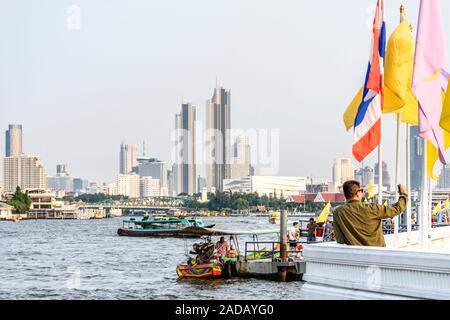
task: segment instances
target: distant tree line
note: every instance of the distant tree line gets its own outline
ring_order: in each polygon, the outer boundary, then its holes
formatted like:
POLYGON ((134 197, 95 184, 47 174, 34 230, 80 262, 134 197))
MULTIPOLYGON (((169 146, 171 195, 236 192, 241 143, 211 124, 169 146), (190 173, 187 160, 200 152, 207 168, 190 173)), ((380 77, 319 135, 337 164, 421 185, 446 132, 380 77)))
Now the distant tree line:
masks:
MULTIPOLYGON (((267 209, 279 209, 283 208, 290 209, 301 207, 298 204, 286 202, 286 198, 282 197, 264 195, 260 196, 256 193, 239 193, 221 192, 217 191, 216 193, 208 193, 208 202, 201 203, 198 199, 200 198, 200 194, 194 194, 194 197, 186 198, 183 203, 185 207, 196 210, 201 209, 217 210, 218 211, 226 209, 239 210, 243 210, 258 206, 263 206, 267 209)), ((302 208, 305 205, 301 205, 302 208)))

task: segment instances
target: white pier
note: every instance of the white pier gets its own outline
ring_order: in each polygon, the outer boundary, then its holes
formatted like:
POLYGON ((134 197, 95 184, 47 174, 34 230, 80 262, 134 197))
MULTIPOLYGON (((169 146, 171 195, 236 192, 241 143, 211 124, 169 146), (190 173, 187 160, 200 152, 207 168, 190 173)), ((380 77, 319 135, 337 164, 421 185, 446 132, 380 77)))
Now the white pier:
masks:
POLYGON ((421 249, 420 235, 419 231, 411 232, 409 240, 407 233, 394 234, 385 236, 387 247, 368 247, 343 245, 331 242, 305 246, 303 254, 306 262, 306 272, 303 276, 303 280, 307 282, 301 288, 301 298, 306 299, 450 299, 450 226, 430 229, 428 237, 428 250, 421 249))

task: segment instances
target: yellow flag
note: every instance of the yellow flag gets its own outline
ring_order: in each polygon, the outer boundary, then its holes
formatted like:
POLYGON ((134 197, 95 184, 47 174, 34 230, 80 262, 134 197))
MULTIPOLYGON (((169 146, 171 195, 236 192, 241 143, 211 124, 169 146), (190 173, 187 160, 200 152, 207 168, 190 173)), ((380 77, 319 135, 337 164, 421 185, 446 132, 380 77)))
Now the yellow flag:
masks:
MULTIPOLYGON (((387 45, 385 65, 385 69, 384 106, 383 113, 401 112, 401 121, 414 125, 418 123, 418 104, 417 100, 411 91, 412 75, 414 59, 414 40, 412 36, 408 21, 404 19, 391 35, 387 45)), ((362 86, 345 111, 343 117, 344 123, 347 130, 353 127, 359 105, 362 101, 363 89, 362 86)))
MULTIPOLYGON (((434 146, 434 145, 427 141, 427 169, 429 177, 434 180, 439 180, 438 176, 434 175, 433 170, 435 164, 438 158, 438 150, 434 146)), ((450 147, 450 132, 444 127, 442 127, 442 124, 447 125, 450 119, 443 117, 444 113, 450 114, 450 107, 450 102, 448 105, 447 102, 449 101, 448 96, 446 100, 445 92, 442 92, 442 100, 446 102, 443 107, 441 117, 440 124, 443 129, 444 133, 444 150, 450 147)))
POLYGON ((450 200, 447 198, 445 201, 445 211, 448 211, 450 204, 450 200))
POLYGON ((368 189, 368 197, 371 198, 374 196, 375 192, 374 193, 375 185, 373 181, 374 180, 370 180, 367 187, 368 189))
POLYGON ((441 207, 441 202, 438 202, 434 208, 432 214, 434 215, 438 213, 440 211, 441 207))
POLYGON ((449 80, 448 85, 447 92, 446 96, 444 100, 445 100, 442 111, 440 121, 440 126, 446 131, 450 132, 450 94, 447 94, 450 93, 450 82, 449 80))
POLYGON ((324 208, 320 214, 316 222, 317 223, 325 223, 327 219, 330 212, 331 206, 330 202, 328 202, 328 203, 324 208))
POLYGON ((388 206, 388 201, 386 199, 385 202, 383 204, 384 206, 388 206))

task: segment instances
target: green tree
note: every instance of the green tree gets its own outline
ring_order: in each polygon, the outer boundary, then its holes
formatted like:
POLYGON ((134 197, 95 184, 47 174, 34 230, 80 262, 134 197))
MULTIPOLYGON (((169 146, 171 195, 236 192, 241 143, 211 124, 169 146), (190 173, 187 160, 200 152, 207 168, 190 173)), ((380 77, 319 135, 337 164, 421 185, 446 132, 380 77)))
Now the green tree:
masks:
POLYGON ((22 192, 20 187, 18 185, 12 199, 7 201, 6 203, 14 207, 17 213, 24 213, 28 211, 30 209, 32 201, 31 197, 29 196, 27 192, 22 192))

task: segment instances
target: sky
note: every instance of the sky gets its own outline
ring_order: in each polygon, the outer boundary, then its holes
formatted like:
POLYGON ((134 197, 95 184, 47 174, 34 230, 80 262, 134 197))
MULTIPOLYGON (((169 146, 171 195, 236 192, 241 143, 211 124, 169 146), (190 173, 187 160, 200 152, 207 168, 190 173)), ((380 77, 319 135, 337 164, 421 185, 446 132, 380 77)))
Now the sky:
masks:
MULTIPOLYGON (((309 176, 331 178, 332 161, 337 157, 351 157, 352 132, 346 132, 341 115, 363 82, 369 56, 371 19, 376 0, 319 1, 291 0, 282 1, 250 0, 243 1, 181 0, 150 1, 146 0, 43 0, 39 1, 1 0, 0 6, 0 147, 4 155, 4 131, 10 123, 23 124, 24 153, 40 156, 48 175, 54 175, 58 163, 66 164, 71 175, 100 183, 114 181, 119 169, 120 142, 141 144, 146 141, 148 155, 170 161, 172 148, 171 135, 174 128, 174 114, 180 111, 181 97, 197 106, 199 121, 204 122, 205 101, 211 97, 217 80, 224 88, 231 90, 231 126, 236 129, 279 130, 278 175, 309 176)), ((385 0, 385 18, 388 36, 399 23, 399 6, 405 4, 407 17, 416 30, 419 0, 385 0)), ((395 124, 393 114, 383 117, 383 154, 393 177, 395 156, 395 124)), ((450 1, 441 1, 447 41, 450 47, 450 1)), ((372 165, 376 160, 376 151, 365 160, 363 165, 372 165)))

